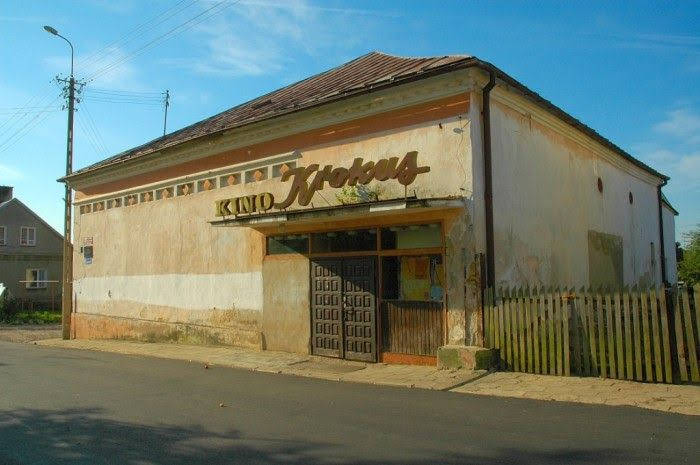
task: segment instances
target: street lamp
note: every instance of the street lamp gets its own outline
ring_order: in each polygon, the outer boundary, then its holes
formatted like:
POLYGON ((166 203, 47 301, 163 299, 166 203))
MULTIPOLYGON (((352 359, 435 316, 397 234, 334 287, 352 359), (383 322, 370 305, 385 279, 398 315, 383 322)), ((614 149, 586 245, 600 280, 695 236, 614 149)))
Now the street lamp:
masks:
MULTIPOLYGON (((62 335, 63 339, 70 339, 70 327, 72 300, 72 257, 71 234, 71 209, 72 191, 67 181, 65 181, 65 203, 63 255, 62 298, 62 335)), ((72 43, 67 39, 58 33, 56 29, 47 25, 43 28, 49 33, 59 37, 66 41, 70 47, 71 51, 71 72, 68 81, 68 117, 67 140, 66 163, 66 176, 70 175, 72 171, 73 143, 73 123, 75 92, 75 83, 73 66, 74 58, 74 49, 72 43)))
POLYGON ((51 34, 59 37, 66 41, 69 45, 71 49, 71 71, 70 75, 73 76, 74 51, 72 43, 66 38, 59 34, 57 30, 51 26, 45 25, 44 30, 51 34))

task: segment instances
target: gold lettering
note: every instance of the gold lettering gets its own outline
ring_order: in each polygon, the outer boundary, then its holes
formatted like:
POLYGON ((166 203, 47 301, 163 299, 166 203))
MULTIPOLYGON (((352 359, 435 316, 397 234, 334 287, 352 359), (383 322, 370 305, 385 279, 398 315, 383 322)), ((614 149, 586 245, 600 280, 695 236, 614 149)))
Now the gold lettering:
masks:
POLYGON ((339 167, 334 169, 332 165, 326 165, 319 171, 319 164, 312 164, 306 167, 301 167, 290 169, 281 174, 281 182, 286 182, 291 179, 292 183, 288 195, 282 202, 275 203, 272 193, 265 193, 223 200, 216 202, 216 216, 224 216, 267 211, 274 207, 280 209, 286 209, 296 201, 299 205, 304 206, 308 205, 316 192, 324 188, 327 181, 332 188, 339 188, 346 185, 369 184, 372 180, 383 181, 390 179, 397 179, 400 184, 406 186, 414 182, 417 175, 431 171, 429 166, 418 166, 417 151, 412 151, 407 153, 400 162, 398 157, 391 157, 387 159, 381 159, 376 162, 370 161, 365 163, 362 158, 355 158, 350 168, 339 167), (308 182, 313 174, 313 180, 308 182))
POLYGON ((362 182, 362 180, 368 179, 368 173, 375 165, 374 161, 370 161, 364 164, 362 158, 355 158, 351 167, 348 174, 347 181, 347 186, 355 186, 359 181, 361 184, 365 184, 370 181, 362 182))
POLYGON ((292 184, 287 198, 280 203, 276 204, 275 207, 279 209, 284 209, 290 206, 295 200, 298 197, 306 198, 308 195, 309 201, 313 193, 309 194, 309 186, 307 181, 311 174, 317 171, 319 166, 318 164, 312 164, 305 168, 303 167, 296 168, 286 171, 282 176, 281 181, 286 182, 291 176, 292 180, 292 184))
POLYGON ((239 198, 240 209, 242 213, 251 213, 255 211, 255 195, 248 196, 239 198))
POLYGON ((417 151, 411 151, 406 154, 396 170, 396 172, 393 177, 398 180, 401 184, 406 186, 410 184, 414 181, 418 174, 425 173, 431 171, 429 166, 418 167, 417 162, 417 151))
POLYGON ((217 201, 215 204, 216 208, 216 212, 215 216, 227 216, 232 214, 229 208, 229 205, 230 199, 225 199, 223 200, 217 201))
POLYGON ((390 157, 392 158, 379 160, 375 166, 374 174, 374 178, 379 181, 385 181, 394 177, 396 172, 396 168, 398 161, 398 157, 390 157))
POLYGON ((342 187, 346 182, 348 178, 349 170, 345 168, 340 167, 332 170, 328 179, 329 184, 331 187, 338 188, 342 187))
POLYGON ((269 210, 273 207, 274 203, 274 196, 270 193, 263 193, 256 196, 256 207, 258 211, 265 211, 269 210))

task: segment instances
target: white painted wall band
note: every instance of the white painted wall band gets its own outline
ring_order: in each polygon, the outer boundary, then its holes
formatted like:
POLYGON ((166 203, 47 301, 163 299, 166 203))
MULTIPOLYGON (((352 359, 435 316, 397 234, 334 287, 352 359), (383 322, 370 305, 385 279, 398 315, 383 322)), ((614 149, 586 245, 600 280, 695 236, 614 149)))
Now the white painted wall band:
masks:
POLYGON ((81 278, 74 281, 74 291, 78 300, 93 301, 125 301, 138 302, 144 304, 193 310, 214 309, 237 309, 261 312, 263 307, 262 272, 242 272, 240 273, 214 274, 174 274, 90 277, 81 278))

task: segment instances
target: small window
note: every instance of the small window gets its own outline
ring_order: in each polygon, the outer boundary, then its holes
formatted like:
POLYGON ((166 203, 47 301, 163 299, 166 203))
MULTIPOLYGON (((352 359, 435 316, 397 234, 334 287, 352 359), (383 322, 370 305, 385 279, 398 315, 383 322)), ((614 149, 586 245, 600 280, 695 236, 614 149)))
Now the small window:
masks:
POLYGON ((312 235, 312 243, 311 245, 313 253, 343 252, 356 251, 368 251, 377 249, 377 229, 362 229, 360 230, 334 231, 322 233, 317 233, 312 235))
POLYGON ((84 263, 87 264, 92 264, 93 258, 93 246, 89 245, 91 246, 84 246, 83 249, 84 263))
POLYGON ((28 269, 27 272, 27 277, 26 288, 31 289, 43 289, 47 287, 47 274, 46 269, 28 269))
POLYGON ((36 246, 36 231, 34 227, 28 227, 22 226, 20 234, 20 246, 36 246))
POLYGON ((442 247, 442 234, 439 222, 430 224, 401 226, 394 226, 382 229, 381 235, 382 249, 385 250, 404 249, 425 248, 442 247))
POLYGON ((382 257, 382 299, 416 303, 421 302, 442 302, 444 298, 444 267, 441 255, 425 255, 419 256, 382 257))
POLYGON ((7 244, 6 231, 6 227, 4 226, 0 226, 0 246, 8 245, 7 244))
POLYGON ((268 255, 287 254, 297 253, 302 254, 308 252, 308 234, 289 234, 287 235, 272 236, 268 237, 267 250, 268 255))

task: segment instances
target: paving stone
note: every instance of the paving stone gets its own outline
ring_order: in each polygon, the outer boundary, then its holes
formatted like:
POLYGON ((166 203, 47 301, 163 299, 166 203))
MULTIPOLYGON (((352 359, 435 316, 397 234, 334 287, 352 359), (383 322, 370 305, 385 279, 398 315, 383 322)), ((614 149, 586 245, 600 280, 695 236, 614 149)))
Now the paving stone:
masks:
POLYGON ((700 385, 672 385, 645 383, 622 380, 603 380, 599 378, 564 377, 502 372, 497 372, 452 390, 454 392, 471 393, 475 394, 563 401, 595 404, 618 405, 628 405, 663 411, 668 411, 690 415, 700 415, 700 385))

